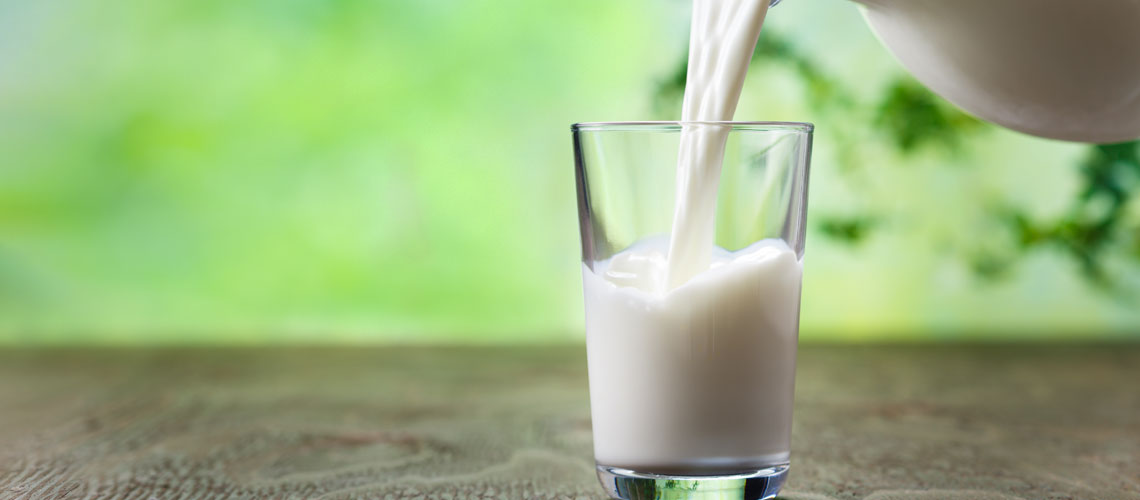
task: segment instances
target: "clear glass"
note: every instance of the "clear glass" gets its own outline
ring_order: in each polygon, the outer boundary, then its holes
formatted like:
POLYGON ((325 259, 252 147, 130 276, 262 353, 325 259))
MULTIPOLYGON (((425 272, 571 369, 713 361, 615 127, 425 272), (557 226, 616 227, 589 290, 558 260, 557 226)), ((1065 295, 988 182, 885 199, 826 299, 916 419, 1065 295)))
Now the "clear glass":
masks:
POLYGON ((580 123, 572 126, 576 171, 594 446, 600 481, 613 498, 772 498, 780 488, 788 471, 808 179, 813 125, 804 123, 764 122, 629 122, 621 123, 580 123), (682 129, 715 130, 727 137, 715 203, 714 264, 675 289, 650 279, 667 258, 677 182, 677 161, 682 129))

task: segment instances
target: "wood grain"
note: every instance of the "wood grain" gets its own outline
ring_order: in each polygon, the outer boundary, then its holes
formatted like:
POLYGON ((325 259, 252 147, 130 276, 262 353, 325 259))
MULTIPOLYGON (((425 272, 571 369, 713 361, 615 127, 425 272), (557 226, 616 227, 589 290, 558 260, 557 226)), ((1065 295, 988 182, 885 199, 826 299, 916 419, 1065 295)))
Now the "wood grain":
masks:
MULTIPOLYGON (((600 498, 593 473, 584 351, 581 347, 421 348, 364 348, 0 350, 0 498, 11 499, 431 498, 600 498)), ((889 500, 1140 499, 1140 346, 930 347, 804 347, 800 354, 792 473, 783 498, 804 500, 847 499, 889 500)))

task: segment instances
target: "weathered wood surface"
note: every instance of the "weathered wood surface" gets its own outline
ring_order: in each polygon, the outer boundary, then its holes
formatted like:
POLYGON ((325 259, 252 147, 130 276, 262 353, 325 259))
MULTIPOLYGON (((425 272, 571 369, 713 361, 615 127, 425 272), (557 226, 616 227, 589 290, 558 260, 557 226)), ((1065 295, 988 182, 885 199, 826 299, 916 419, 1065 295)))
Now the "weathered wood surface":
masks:
MULTIPOLYGON (((584 349, 568 348, 319 348, 148 350, 0 350, 0 498, 599 498, 592 469, 584 349)), ((806 347, 800 354, 792 472, 784 499, 978 499, 1140 499, 1140 346, 1076 347, 929 347, 806 347)))

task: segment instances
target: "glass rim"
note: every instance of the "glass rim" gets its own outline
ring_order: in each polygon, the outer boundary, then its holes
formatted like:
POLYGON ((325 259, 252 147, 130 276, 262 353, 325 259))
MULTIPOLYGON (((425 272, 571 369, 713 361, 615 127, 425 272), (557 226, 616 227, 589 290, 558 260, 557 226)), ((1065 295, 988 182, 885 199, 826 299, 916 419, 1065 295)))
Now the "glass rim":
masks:
POLYGON ((612 122, 579 122, 571 125, 571 130, 575 132, 582 131, 623 131, 646 130, 664 130, 669 131, 678 130, 687 125, 718 125, 729 126, 734 130, 777 131, 796 131, 811 134, 814 130, 814 124, 807 122, 769 121, 616 121, 612 122))

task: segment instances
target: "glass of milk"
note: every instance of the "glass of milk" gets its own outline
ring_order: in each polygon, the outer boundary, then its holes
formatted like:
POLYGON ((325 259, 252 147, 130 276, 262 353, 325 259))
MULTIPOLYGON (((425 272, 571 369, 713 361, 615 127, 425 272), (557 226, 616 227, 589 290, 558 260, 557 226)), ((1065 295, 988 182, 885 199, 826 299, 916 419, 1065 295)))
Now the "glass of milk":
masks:
POLYGON ((628 499, 677 498, 773 498, 783 483, 788 471, 808 178, 813 125, 804 123, 764 122, 628 122, 624 123, 581 123, 573 125, 594 447, 599 479, 611 497, 628 499), (702 165, 684 161, 686 148, 702 148, 702 165))

